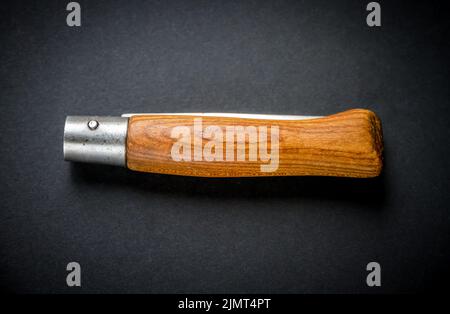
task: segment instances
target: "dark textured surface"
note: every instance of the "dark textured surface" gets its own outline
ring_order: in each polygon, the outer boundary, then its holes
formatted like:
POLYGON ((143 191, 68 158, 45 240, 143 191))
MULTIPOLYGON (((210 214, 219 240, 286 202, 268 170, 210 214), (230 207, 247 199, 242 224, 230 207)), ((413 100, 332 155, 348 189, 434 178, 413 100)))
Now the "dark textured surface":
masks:
POLYGON ((0 284, 4 290, 18 292, 154 292, 258 293, 353 292, 415 292, 440 288, 449 275, 449 121, 449 28, 447 11, 438 3, 382 2, 382 28, 374 29, 365 26, 365 1, 157 1, 82 1, 82 27, 70 28, 65 25, 67 1, 10 1, 0 5, 0 109, 1 144, 0 171, 0 284), (382 177, 371 181, 329 178, 203 179, 142 174, 111 167, 66 163, 62 156, 63 123, 66 115, 118 115, 124 112, 234 112, 325 115, 356 107, 372 108, 383 120, 386 166, 382 177), (382 267, 382 288, 368 288, 365 283, 367 262, 378 261, 382 267), (68 288, 65 283, 67 262, 78 261, 82 268, 82 288, 68 288))

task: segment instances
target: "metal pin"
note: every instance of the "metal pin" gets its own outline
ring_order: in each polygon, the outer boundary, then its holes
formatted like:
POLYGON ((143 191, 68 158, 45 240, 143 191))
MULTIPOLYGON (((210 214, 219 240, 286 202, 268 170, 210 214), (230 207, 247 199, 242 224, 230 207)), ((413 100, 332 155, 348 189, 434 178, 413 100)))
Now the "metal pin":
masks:
POLYGON ((96 120, 91 120, 88 122, 88 126, 90 130, 94 130, 98 128, 99 124, 100 123, 96 120))

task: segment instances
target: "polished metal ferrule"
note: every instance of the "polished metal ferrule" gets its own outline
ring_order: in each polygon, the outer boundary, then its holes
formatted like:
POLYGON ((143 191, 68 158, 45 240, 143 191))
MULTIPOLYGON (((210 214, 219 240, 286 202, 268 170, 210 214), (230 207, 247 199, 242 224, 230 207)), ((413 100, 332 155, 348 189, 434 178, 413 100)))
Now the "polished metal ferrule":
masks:
POLYGON ((64 154, 64 160, 69 161, 95 163, 120 166, 126 166, 126 141, 128 125, 128 117, 94 116, 67 116, 64 131, 64 142, 63 146, 64 154))

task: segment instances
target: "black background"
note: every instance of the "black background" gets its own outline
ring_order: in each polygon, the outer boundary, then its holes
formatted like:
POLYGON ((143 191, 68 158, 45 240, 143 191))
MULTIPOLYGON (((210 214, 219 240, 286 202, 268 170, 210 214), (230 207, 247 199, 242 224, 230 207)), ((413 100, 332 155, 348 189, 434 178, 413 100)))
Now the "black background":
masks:
POLYGON ((66 26, 66 1, 9 1, 0 5, 1 56, 0 63, 1 148, 0 165, 0 285, 4 291, 35 293, 111 292, 192 293, 357 293, 436 291, 449 279, 449 130, 449 25, 447 8, 435 2, 381 1, 382 27, 372 29, 366 25, 366 1, 240 1, 82 1, 82 27, 66 26), (357 107, 370 108, 382 119, 385 142, 385 168, 382 177, 368 180, 306 177, 237 179, 205 179, 136 173, 125 169, 63 162, 62 139, 65 115, 119 115, 126 112, 232 112, 325 115, 357 107), (66 265, 73 260, 82 264, 82 288, 66 287, 66 265), (366 287, 366 265, 375 260, 382 266, 382 287, 366 287))

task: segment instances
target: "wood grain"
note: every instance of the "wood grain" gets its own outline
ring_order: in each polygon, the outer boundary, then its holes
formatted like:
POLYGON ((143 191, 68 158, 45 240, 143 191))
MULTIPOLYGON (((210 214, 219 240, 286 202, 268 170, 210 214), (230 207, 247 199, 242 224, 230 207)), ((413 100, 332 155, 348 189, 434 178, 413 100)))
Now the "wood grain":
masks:
MULTIPOLYGON (((146 172, 190 176, 215 177, 291 176, 332 176, 365 178, 378 176, 382 168, 382 152, 383 148, 381 124, 377 116, 371 111, 363 109, 355 109, 320 118, 307 120, 287 120, 257 119, 203 116, 201 119, 203 131, 209 126, 218 126, 222 131, 224 142, 208 152, 217 153, 212 161, 205 160, 206 153, 200 160, 195 160, 194 152, 200 142, 202 150, 211 139, 210 134, 194 133, 194 119, 200 117, 193 115, 139 115, 130 117, 127 140, 127 165, 129 169, 146 172), (254 126, 257 131, 267 129, 267 151, 278 146, 278 163, 272 172, 263 172, 261 166, 269 163, 258 149, 256 159, 249 156, 256 151, 251 149, 246 136, 244 161, 242 147, 238 153, 237 137, 233 138, 234 149, 232 161, 226 159, 228 141, 225 135, 228 126, 231 130, 237 126, 245 127, 254 126), (184 127, 192 133, 191 141, 175 138, 173 132, 175 127, 184 127), (174 145, 177 141, 182 142, 184 148, 189 147, 190 151, 182 149, 174 151, 184 154, 186 160, 175 161, 173 155, 174 145), (270 130, 279 129, 278 141, 272 141, 270 130), (237 154, 241 154, 241 160, 237 160, 237 154)), ((254 145, 265 144, 258 140, 254 145)))

